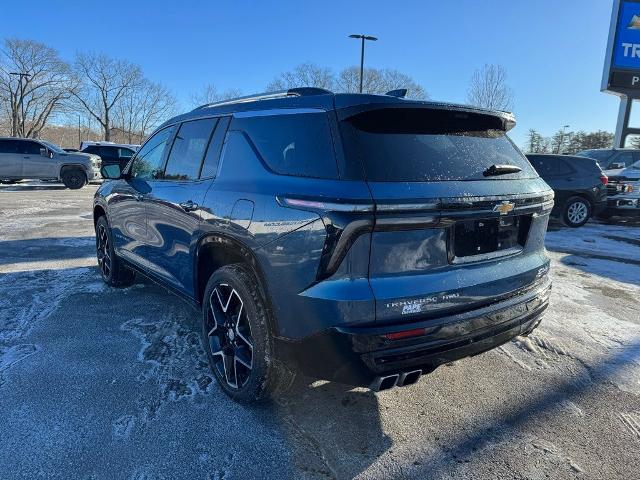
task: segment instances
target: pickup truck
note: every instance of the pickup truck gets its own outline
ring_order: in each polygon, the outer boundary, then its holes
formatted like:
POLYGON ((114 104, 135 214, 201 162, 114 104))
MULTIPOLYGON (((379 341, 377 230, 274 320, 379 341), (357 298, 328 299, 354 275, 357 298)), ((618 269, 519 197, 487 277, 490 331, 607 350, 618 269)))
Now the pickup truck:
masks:
POLYGON ((598 216, 607 218, 614 216, 636 216, 640 217, 640 160, 624 168, 606 170, 605 172, 609 179, 607 187, 607 209, 598 216))
POLYGON ((102 178, 100 174, 101 161, 100 156, 77 152, 67 152, 55 144, 43 140, 3 137, 0 140, 0 183, 13 183, 25 179, 52 180, 62 181, 67 188, 74 189, 81 188, 91 181, 99 180, 102 178))

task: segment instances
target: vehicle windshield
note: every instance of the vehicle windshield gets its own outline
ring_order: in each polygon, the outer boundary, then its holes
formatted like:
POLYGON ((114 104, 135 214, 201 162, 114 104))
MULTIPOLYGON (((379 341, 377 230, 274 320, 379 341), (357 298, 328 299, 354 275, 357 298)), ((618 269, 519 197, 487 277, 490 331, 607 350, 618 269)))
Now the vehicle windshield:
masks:
POLYGON ((347 157, 351 159, 359 158, 363 165, 367 179, 371 181, 405 182, 487 180, 538 178, 537 174, 524 156, 511 141, 502 129, 502 119, 490 115, 444 110, 409 108, 387 108, 357 114, 340 123, 347 157), (520 172, 486 177, 483 173, 493 165, 509 165, 519 167, 520 172))
POLYGON ((599 150, 593 149, 595 150, 587 150, 579 152, 575 155, 579 156, 591 158, 597 161, 601 168, 606 167, 606 161, 610 158, 612 154, 612 150, 599 150))
POLYGON ((54 144, 47 141, 40 140, 40 143, 44 144, 44 145, 52 151, 56 152, 57 153, 66 153, 62 148, 54 144))

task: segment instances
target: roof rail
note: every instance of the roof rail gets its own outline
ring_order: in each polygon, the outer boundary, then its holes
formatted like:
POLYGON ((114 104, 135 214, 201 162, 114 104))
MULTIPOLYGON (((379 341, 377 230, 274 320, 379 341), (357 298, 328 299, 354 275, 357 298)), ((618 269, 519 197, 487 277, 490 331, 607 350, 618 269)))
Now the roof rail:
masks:
POLYGON ((204 104, 195 108, 194 111, 200 109, 231 104, 241 103, 280 98, 284 98, 292 96, 301 96, 320 95, 333 94, 333 92, 325 89, 313 87, 298 87, 285 90, 272 92, 268 92, 244 96, 226 100, 204 104))

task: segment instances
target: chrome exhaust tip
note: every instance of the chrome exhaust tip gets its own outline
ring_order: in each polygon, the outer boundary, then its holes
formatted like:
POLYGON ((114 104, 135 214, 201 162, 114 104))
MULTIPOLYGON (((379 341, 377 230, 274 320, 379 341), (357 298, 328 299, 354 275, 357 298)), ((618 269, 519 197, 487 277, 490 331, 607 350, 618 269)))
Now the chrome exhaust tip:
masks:
POLYGON ((398 384, 399 374, 395 374, 387 376, 379 376, 375 378, 370 387, 371 390, 377 392, 390 389, 394 387, 398 384))
POLYGON ((422 374, 422 370, 414 370, 416 371, 405 372, 400 375, 397 384, 399 386, 406 386, 414 384, 418 381, 422 374))

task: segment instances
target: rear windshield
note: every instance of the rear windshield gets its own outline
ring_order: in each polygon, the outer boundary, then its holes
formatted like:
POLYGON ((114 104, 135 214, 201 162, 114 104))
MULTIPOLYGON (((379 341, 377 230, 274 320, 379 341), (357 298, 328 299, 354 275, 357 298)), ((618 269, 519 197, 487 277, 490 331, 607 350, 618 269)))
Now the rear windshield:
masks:
POLYGON ((488 115, 429 109, 401 108, 375 110, 356 115, 340 122, 346 154, 349 160, 362 162, 366 177, 369 181, 410 182, 492 179, 536 178, 537 174, 524 156, 514 145, 501 128, 501 119, 488 115), (493 165, 514 165, 521 168, 521 172, 502 175, 484 177, 483 172, 493 165))

